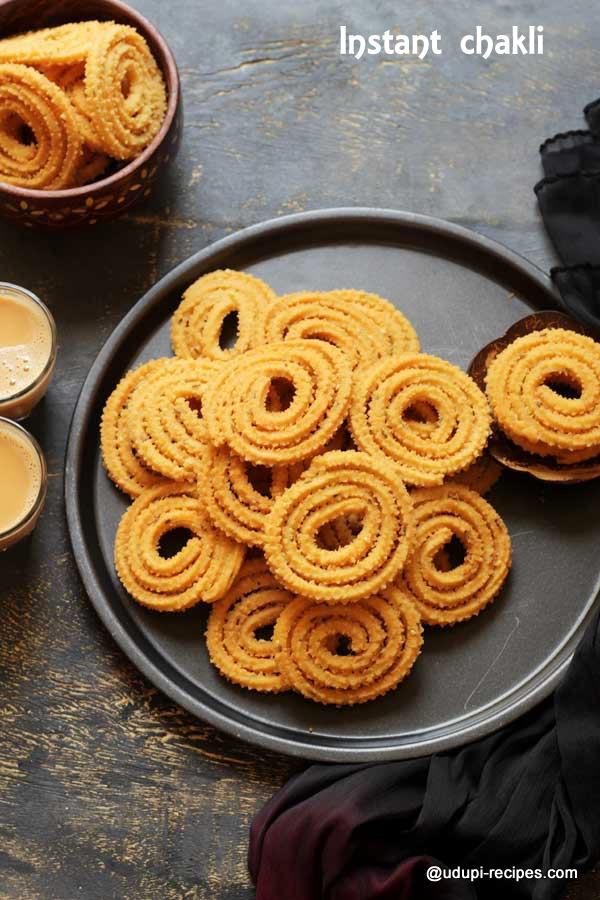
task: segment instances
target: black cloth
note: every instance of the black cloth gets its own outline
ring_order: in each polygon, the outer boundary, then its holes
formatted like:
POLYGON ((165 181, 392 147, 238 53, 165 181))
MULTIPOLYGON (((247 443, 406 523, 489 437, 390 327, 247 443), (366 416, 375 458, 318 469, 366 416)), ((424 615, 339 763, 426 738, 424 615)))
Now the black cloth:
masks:
MULTIPOLYGON (((248 865, 257 889, 256 900, 441 900, 557 900, 566 893, 566 879, 535 878, 428 881, 427 867, 436 864, 445 869, 463 868, 586 869, 600 854, 600 617, 598 613, 588 628, 563 681, 554 696, 509 727, 464 748, 418 760, 370 765, 313 765, 292 780, 268 803, 252 823, 248 865)), ((600 104, 600 100, 585 108, 589 130, 559 134, 540 147, 545 177, 535 188, 544 222, 564 265, 551 271, 566 310, 587 324, 600 326, 600 104)))
POLYGON ((587 324, 600 328, 600 100, 586 106, 584 113, 590 130, 579 130, 558 134, 544 142, 540 148, 544 177, 535 187, 539 206, 546 227, 563 265, 554 269, 551 274, 559 290, 565 310, 587 324))
POLYGON ((290 781, 266 806, 253 821, 249 853, 250 872, 257 888, 257 900, 456 900, 527 898, 534 900, 556 900, 564 895, 567 880, 542 878, 427 881, 426 870, 432 863, 451 870, 459 864, 463 868, 584 869, 595 860, 600 848, 600 614, 596 615, 578 648, 566 676, 552 698, 506 729, 461 749, 417 760, 369 765, 313 765, 290 781))

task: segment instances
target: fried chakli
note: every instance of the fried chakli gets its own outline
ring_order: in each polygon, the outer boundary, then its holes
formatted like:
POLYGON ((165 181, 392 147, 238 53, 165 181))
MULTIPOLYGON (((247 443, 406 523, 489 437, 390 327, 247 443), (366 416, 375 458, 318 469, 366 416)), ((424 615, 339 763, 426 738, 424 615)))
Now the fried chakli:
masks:
POLYGON ((331 439, 312 456, 289 465, 285 467, 287 486, 293 484, 307 469, 314 458, 319 455, 334 450, 356 450, 350 434, 346 422, 343 422, 331 439))
POLYGON ((158 133, 165 117, 167 102, 163 77, 145 39, 131 26, 106 23, 98 31, 88 50, 85 66, 85 106, 99 139, 99 149, 118 160, 128 160, 137 157, 158 133))
POLYGON ((261 344, 260 323, 265 306, 275 298, 275 294, 267 284, 254 276, 234 270, 216 270, 201 277, 185 290, 182 301, 172 318, 172 345, 176 355, 185 358, 204 357, 217 360, 224 360, 261 344), (226 320, 230 317, 237 318, 237 336, 233 347, 225 348, 221 346, 226 320))
POLYGON ((194 487, 179 483, 169 482, 145 490, 125 512, 119 524, 115 540, 115 564, 118 576, 128 593, 140 604, 158 611, 179 611, 187 609, 201 601, 210 603, 225 595, 238 573, 244 560, 245 548, 229 539, 211 523, 194 487), (160 554, 160 542, 167 535, 177 529, 185 529, 191 536, 180 550, 167 559, 160 554))
MULTIPOLYGON (((262 325, 263 339, 266 343, 291 339, 319 339, 332 344, 345 353, 354 369, 367 365, 389 354, 391 345, 390 335, 384 330, 368 305, 363 308, 354 298, 354 292, 348 300, 342 291, 325 292, 300 292, 280 296, 265 307, 262 325)), ((406 334, 406 349, 418 349, 418 340, 410 334, 407 325, 406 334)))
POLYGON ((110 395, 103 410, 100 432, 101 451, 104 465, 109 476, 115 484, 132 498, 139 496, 144 489, 157 485, 164 480, 160 475, 146 467, 138 457, 132 446, 128 426, 128 409, 133 393, 151 375, 164 370, 171 361, 165 358, 148 362, 134 370, 129 371, 120 381, 110 395))
POLYGON ((274 635, 274 629, 282 611, 294 597, 278 584, 262 559, 253 559, 245 562, 236 580, 226 595, 211 606, 206 633, 207 648, 211 661, 228 680, 249 689, 265 692, 279 692, 288 690, 290 686, 286 677, 282 672, 280 647, 274 635))
POLYGON ((547 328, 516 339, 497 355, 489 367, 486 378, 486 389, 493 413, 502 431, 516 444, 528 452, 555 459, 565 465, 585 461, 600 454, 600 345, 590 337, 562 328, 547 328))
POLYGON ((301 597, 286 605, 279 615, 275 629, 275 639, 282 649, 281 666, 293 689, 307 698, 320 703, 342 706, 367 702, 392 690, 408 675, 421 650, 423 639, 419 615, 413 603, 399 590, 391 588, 350 605, 315 604, 301 597))
POLYGON ((245 460, 269 466, 288 465, 312 457, 332 438, 344 420, 350 400, 351 372, 347 359, 340 351, 324 342, 312 340, 295 340, 270 344, 227 362, 206 393, 205 416, 211 440, 216 447, 227 445, 245 460), (286 386, 291 387, 291 399, 287 407, 271 402, 274 387, 276 397, 286 386))
POLYGON ((78 167, 82 151, 82 140, 78 133, 74 112, 64 92, 46 77, 28 66, 6 63, 0 65, 0 180, 24 188, 40 190, 58 190, 66 187, 72 182, 78 167))
POLYGON ((86 21, 78 23, 70 23, 55 27, 35 30, 0 40, 0 62, 12 62, 38 67, 64 67, 84 63, 97 31, 106 24, 98 21, 86 21))
POLYGON ((376 593, 390 584, 405 563, 413 533, 412 501, 396 470, 386 462, 356 451, 334 451, 315 458, 302 477, 276 499, 267 521, 264 546, 266 559, 273 573, 286 588, 311 600, 336 604, 353 602, 376 593), (321 529, 340 519, 351 518, 361 526, 350 542, 327 550, 327 533, 323 539, 321 529))
POLYGON ((196 481, 208 451, 208 432, 202 415, 203 399, 207 386, 218 370, 218 364, 207 360, 167 359, 160 368, 146 375, 136 388, 128 404, 127 427, 131 442, 139 458, 150 468, 173 480, 196 481))
POLYGON ((230 451, 227 447, 209 449, 203 474, 200 483, 200 488, 207 511, 215 525, 235 540, 253 546, 261 547, 264 542, 265 523, 276 497, 287 487, 289 474, 285 467, 267 468, 253 465, 230 451))
POLYGON ((394 355, 411 352, 418 352, 420 348, 419 340, 414 328, 407 318, 388 300, 372 293, 358 290, 345 289, 328 292, 329 296, 368 314, 374 321, 386 339, 388 347, 387 355, 394 355))
POLYGON ((397 583, 414 601, 424 622, 431 625, 452 625, 476 615, 497 596, 508 574, 511 563, 511 544, 506 526, 490 504, 474 491, 460 485, 448 484, 435 487, 418 489, 412 492, 415 524, 414 540, 402 574, 397 583))
POLYGON ((158 133, 166 115, 167 101, 164 79, 145 39, 133 27, 112 22, 88 21, 35 31, 0 40, 0 180, 31 189, 58 190, 81 185, 98 178, 104 173, 110 157, 120 161, 136 158, 158 133))
MULTIPOLYGON (((93 114, 86 97, 85 90, 85 63, 81 63, 68 66, 49 66, 42 71, 63 90, 71 104, 72 110, 75 117, 77 130, 81 137, 88 156, 101 157, 108 163, 109 156, 105 151, 98 132, 94 125, 93 114)), ((93 170, 90 175, 97 177, 93 170)))
POLYGON ((470 377, 449 362, 424 354, 405 354, 381 361, 363 370, 355 380, 349 420, 353 437, 359 449, 372 454, 382 454, 396 464, 403 479, 410 484, 424 486, 438 484, 447 476, 464 469, 480 455, 487 442, 490 430, 490 412, 485 396, 470 377))
MULTIPOLYGON (((212 603, 205 637, 211 662, 232 684, 264 692, 295 691, 314 702, 342 706, 365 703, 395 688, 410 671, 422 647, 422 624, 450 625, 478 614, 499 593, 511 566, 511 545, 506 526, 480 494, 489 489, 501 471, 485 450, 492 419, 486 397, 470 378, 447 362, 415 352, 397 353, 417 337, 398 320, 386 329, 387 301, 352 291, 295 294, 279 299, 263 294, 243 307, 256 312, 249 329, 263 316, 259 330, 245 331, 246 350, 222 351, 231 313, 240 314, 223 285, 250 286, 244 274, 224 271, 196 282, 198 306, 178 311, 182 355, 149 363, 126 376, 110 397, 103 418, 103 449, 112 478, 138 497, 123 516, 115 540, 115 563, 120 581, 138 603, 162 611, 184 610, 202 601, 212 603), (157 486, 144 487, 145 479, 158 479, 157 486)), ((77 84, 82 74, 73 66, 48 72, 67 87, 77 84)))
POLYGON ((502 475, 503 467, 485 450, 482 455, 464 470, 456 473, 446 480, 446 483, 460 484, 473 490, 483 496, 489 492, 502 475))

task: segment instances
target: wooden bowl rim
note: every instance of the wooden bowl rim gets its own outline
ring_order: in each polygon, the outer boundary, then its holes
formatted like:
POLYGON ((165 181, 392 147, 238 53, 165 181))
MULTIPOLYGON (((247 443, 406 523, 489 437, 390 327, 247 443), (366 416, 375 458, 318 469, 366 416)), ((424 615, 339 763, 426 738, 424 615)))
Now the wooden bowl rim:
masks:
MULTIPOLYGON (((121 169, 105 178, 80 187, 57 190, 44 190, 19 187, 0 181, 0 193, 21 200, 41 201, 78 199, 91 196, 100 189, 117 185, 142 168, 160 146, 169 132, 175 119, 180 100, 180 79, 175 59, 169 46, 157 28, 147 18, 130 6, 118 0, 102 0, 106 4, 125 16, 129 16, 135 21, 144 37, 149 34, 160 48, 164 58, 166 69, 166 85, 168 93, 167 111, 159 132, 141 154, 121 169)), ((16 0, 0 0, 0 7, 16 2, 16 0)))

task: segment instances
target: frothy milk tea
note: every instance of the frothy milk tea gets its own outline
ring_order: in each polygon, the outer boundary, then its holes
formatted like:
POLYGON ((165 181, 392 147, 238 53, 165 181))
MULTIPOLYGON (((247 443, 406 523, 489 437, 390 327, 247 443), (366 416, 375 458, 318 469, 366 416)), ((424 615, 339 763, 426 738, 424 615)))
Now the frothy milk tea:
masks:
POLYGON ((38 450, 27 432, 12 422, 0 419, 0 550, 5 549, 29 533, 34 526, 41 510, 41 501, 45 485, 44 466, 38 450))
POLYGON ((52 373, 54 349, 53 326, 48 312, 42 304, 28 294, 10 286, 0 284, 0 415, 12 418, 21 418, 29 413, 46 391, 52 373))

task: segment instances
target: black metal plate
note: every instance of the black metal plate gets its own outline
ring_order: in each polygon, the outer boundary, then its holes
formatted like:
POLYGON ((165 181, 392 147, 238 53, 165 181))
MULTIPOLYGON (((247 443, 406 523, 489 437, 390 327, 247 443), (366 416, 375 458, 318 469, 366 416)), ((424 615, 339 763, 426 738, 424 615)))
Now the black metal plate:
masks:
POLYGON ((427 630, 424 652, 410 678, 391 694, 365 706, 343 709, 320 707, 293 695, 262 696, 228 685, 209 664, 202 637, 207 611, 199 607, 181 615, 155 615, 132 602, 120 587, 112 566, 113 535, 127 500, 111 485, 100 464, 98 427, 103 402, 124 372, 147 358, 170 353, 168 321, 186 285, 205 272, 218 267, 243 268, 265 279, 278 292, 346 287, 368 289, 392 300, 410 317, 420 336, 423 349, 465 367, 478 349, 532 310, 557 306, 550 282, 540 271, 514 253, 470 231, 434 219, 398 212, 348 209, 314 212, 277 219, 230 236, 191 258, 160 281, 127 315, 103 347, 85 382, 74 415, 67 453, 65 493, 68 521, 75 556, 85 587, 100 617, 125 653, 153 683, 191 712, 230 733, 257 744, 291 754, 327 760, 349 761, 404 758, 455 746, 496 729, 545 698, 557 682, 596 603, 599 589, 600 484, 554 488, 507 472, 490 498, 510 527, 515 564, 501 597, 479 617, 452 630, 427 630))

